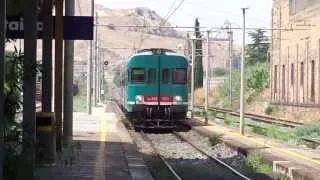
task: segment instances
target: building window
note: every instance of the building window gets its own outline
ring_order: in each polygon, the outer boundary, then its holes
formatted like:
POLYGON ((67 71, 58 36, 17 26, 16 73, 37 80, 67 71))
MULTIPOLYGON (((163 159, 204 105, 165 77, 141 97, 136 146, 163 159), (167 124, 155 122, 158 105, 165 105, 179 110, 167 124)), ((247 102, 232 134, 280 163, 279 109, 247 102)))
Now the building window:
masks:
POLYGON ((311 101, 314 102, 315 100, 315 62, 313 59, 311 62, 311 101))
POLYGON ((300 86, 303 86, 304 82, 304 64, 302 61, 300 64, 300 86))
POLYGON ((285 99, 285 94, 286 90, 285 87, 286 89, 286 84, 285 77, 286 79, 285 74, 285 65, 283 65, 282 68, 282 98, 285 99))
POLYGON ((294 65, 292 62, 291 67, 291 86, 294 86, 294 65))

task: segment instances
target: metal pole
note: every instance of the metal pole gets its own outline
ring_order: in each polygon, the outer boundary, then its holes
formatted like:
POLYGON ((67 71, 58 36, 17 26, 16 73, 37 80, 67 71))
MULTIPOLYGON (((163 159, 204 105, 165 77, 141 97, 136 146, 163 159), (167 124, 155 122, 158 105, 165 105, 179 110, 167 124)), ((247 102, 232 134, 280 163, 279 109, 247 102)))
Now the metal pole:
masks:
POLYGON ((194 70, 195 60, 195 41, 196 40, 192 39, 192 64, 191 85, 191 118, 192 120, 194 116, 193 112, 194 106, 194 74, 195 76, 194 72, 195 68, 194 70))
MULTIPOLYGON (((64 142, 66 145, 70 145, 72 141, 73 127, 73 76, 74 54, 74 41, 72 40, 65 40, 64 59, 64 100, 63 120, 63 138, 64 142)), ((75 12, 75 0, 69 0, 65 2, 65 12, 66 16, 74 16, 75 12)))
POLYGON ((245 27, 245 15, 247 8, 242 8, 243 14, 243 42, 242 51, 241 68, 241 83, 240 100, 240 134, 243 135, 244 135, 244 104, 245 106, 244 101, 245 101, 244 92, 245 83, 244 81, 245 57, 245 34, 246 36, 245 27))
POLYGON ((95 51, 94 56, 95 54, 94 63, 94 106, 97 106, 97 98, 98 100, 97 95, 98 95, 97 90, 98 90, 97 85, 97 79, 98 81, 97 74, 98 76, 97 69, 98 69, 97 66, 98 62, 97 64, 97 51, 98 43, 97 45, 98 41, 98 25, 97 27, 98 21, 98 13, 96 13, 96 24, 95 28, 96 26, 95 37, 96 37, 95 40, 95 51))
POLYGON ((4 77, 5 71, 5 47, 6 27, 5 23, 6 19, 6 1, 4 0, 0 2, 0 179, 4 178, 3 177, 3 170, 4 150, 4 131, 6 122, 4 122, 4 91, 5 75, 4 77))
POLYGON ((205 79, 206 79, 205 86, 205 125, 209 124, 208 123, 208 98, 209 98, 208 94, 208 90, 209 76, 208 77, 209 71, 208 73, 209 69, 209 62, 210 50, 210 46, 209 42, 210 38, 210 31, 207 31, 207 45, 206 62, 205 79))
POLYGON ((23 81, 23 140, 22 160, 20 162, 20 168, 17 169, 23 168, 24 174, 18 170, 18 179, 27 179, 33 175, 33 170, 35 163, 35 153, 36 131, 36 108, 35 104, 36 90, 36 73, 35 69, 36 65, 37 45, 37 30, 36 26, 37 18, 37 0, 31 0, 27 1, 24 1, 23 5, 24 7, 24 59, 23 64, 24 68, 23 81))
POLYGON ((233 52, 233 32, 231 30, 231 26, 230 24, 229 39, 229 104, 231 108, 232 106, 232 68, 233 52))
MULTIPOLYGON (((90 44, 90 54, 87 63, 87 111, 90 116, 92 113, 92 78, 92 50, 93 42, 91 39, 90 44)), ((91 11, 91 15, 93 18, 94 14, 94 0, 92 0, 91 11)))
POLYGON ((99 48, 100 44, 100 40, 99 43, 99 44, 97 48, 97 59, 98 63, 97 61, 98 67, 98 92, 97 90, 98 94, 98 102, 101 102, 101 60, 100 53, 101 49, 99 48))
POLYGON ((43 36, 44 34, 43 41, 43 52, 42 54, 43 60, 42 62, 43 66, 42 94, 42 111, 45 112, 51 112, 52 110, 52 43, 53 27, 53 23, 52 14, 53 4, 52 0, 46 0, 48 1, 44 1, 43 7, 44 17, 43 16, 44 21, 44 25, 43 36))
POLYGON ((62 149, 61 145, 62 131, 62 90, 63 86, 62 81, 63 63, 63 0, 56 0, 56 13, 55 20, 56 18, 55 25, 55 80, 54 105, 54 109, 56 117, 56 124, 57 128, 56 132, 57 138, 57 150, 59 153, 62 149))
POLYGON ((101 63, 102 76, 101 79, 102 77, 102 82, 101 87, 102 85, 101 89, 103 92, 103 97, 101 97, 102 102, 104 103, 105 101, 104 102, 105 96, 105 84, 104 80, 105 82, 104 73, 104 62, 103 64, 104 60, 104 51, 101 51, 101 61, 102 65, 101 63))

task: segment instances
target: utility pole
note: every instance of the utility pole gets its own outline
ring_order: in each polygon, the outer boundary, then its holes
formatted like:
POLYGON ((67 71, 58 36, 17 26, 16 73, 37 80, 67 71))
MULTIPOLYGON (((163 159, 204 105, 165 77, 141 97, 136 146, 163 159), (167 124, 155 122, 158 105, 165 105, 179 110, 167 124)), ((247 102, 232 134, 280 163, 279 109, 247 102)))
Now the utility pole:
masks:
POLYGON ((245 38, 246 32, 245 27, 246 29, 245 18, 247 8, 242 8, 243 14, 243 42, 242 51, 241 68, 241 82, 240 99, 240 134, 243 135, 244 135, 244 123, 245 125, 244 118, 244 103, 245 99, 244 94, 244 90, 245 84, 244 80, 245 60, 245 38))
MULTIPOLYGON (((91 39, 90 44, 90 54, 87 63, 87 111, 90 116, 92 113, 92 78, 93 80, 92 75, 93 75, 92 72, 92 50, 93 42, 91 39)), ((91 16, 94 17, 94 0, 92 0, 91 11, 91 16)))
POLYGON ((101 68, 102 72, 102 76, 101 79, 102 77, 101 87, 102 85, 101 90, 103 93, 103 98, 101 97, 102 102, 104 103, 105 95, 106 91, 105 93, 105 84, 104 80, 105 82, 104 73, 104 51, 101 51, 101 64, 102 62, 101 68))
POLYGON ((233 33, 231 29, 231 25, 230 24, 230 29, 228 33, 229 35, 229 104, 231 108, 232 106, 232 70, 233 54, 233 33))
POLYGON ((97 55, 98 49, 97 51, 98 43, 98 14, 96 11, 96 24, 95 28, 96 26, 95 37, 96 37, 95 40, 95 51, 94 56, 95 54, 94 63, 94 106, 97 106, 97 98, 98 100, 97 95, 98 97, 97 89, 98 91, 97 84, 98 84, 97 81, 98 80, 97 75, 98 77, 97 68, 98 70, 97 66, 98 62, 97 64, 97 55))
POLYGON ((42 104, 42 111, 45 112, 51 112, 52 110, 52 49, 53 27, 53 23, 52 14, 53 4, 52 0, 45 0, 43 6, 44 23, 43 38, 43 42, 42 59, 43 57, 42 64, 43 70, 42 75, 43 73, 42 88, 42 98, 41 96, 42 104))
POLYGON ((22 121, 23 128, 23 143, 22 158, 20 162, 17 174, 19 179, 28 179, 33 177, 33 171, 35 163, 35 154, 36 132, 36 108, 35 104, 36 88, 36 73, 35 69, 37 62, 36 63, 37 47, 37 28, 36 24, 37 20, 37 0, 29 0, 23 2, 24 12, 24 53, 23 70, 24 70, 23 77, 23 123, 22 121), (22 168, 25 173, 21 172, 22 168))
MULTIPOLYGON (((69 145, 72 143, 73 127, 73 76, 74 54, 74 41, 72 40, 66 40, 65 42, 64 57, 64 97, 63 102, 64 100, 63 121, 63 138, 65 145, 69 145)), ((75 12, 75 0, 69 0, 65 2, 65 12, 66 16, 74 16, 75 12)))
POLYGON ((194 80, 195 72, 194 74, 195 68, 194 70, 195 60, 196 55, 195 52, 195 44, 196 40, 194 39, 192 39, 192 59, 191 57, 192 61, 192 70, 191 74, 192 72, 191 77, 191 118, 192 120, 194 116, 193 112, 194 108, 194 80))
POLYGON ((98 70, 98 102, 102 103, 101 102, 101 71, 102 73, 101 68, 101 51, 102 51, 100 47, 101 47, 101 42, 99 39, 98 44, 97 52, 98 70))
POLYGON ((4 135, 5 123, 6 125, 4 118, 4 91, 5 75, 4 77, 5 71, 5 47, 6 27, 5 23, 6 19, 6 2, 7 1, 4 0, 0 1, 0 179, 3 179, 3 163, 5 158, 4 157, 4 135))
POLYGON ((57 142, 56 140, 57 145, 56 147, 58 152, 61 152, 62 148, 61 144, 62 138, 62 97, 63 80, 62 76, 63 70, 63 4, 64 0, 55 0, 56 4, 55 26, 55 79, 54 106, 54 110, 56 117, 56 124, 57 128, 56 130, 57 142))
POLYGON ((209 77, 209 65, 210 49, 210 43, 209 45, 210 37, 210 31, 207 31, 207 45, 206 62, 205 79, 206 79, 205 86, 205 125, 208 125, 208 101, 209 95, 208 97, 209 77))

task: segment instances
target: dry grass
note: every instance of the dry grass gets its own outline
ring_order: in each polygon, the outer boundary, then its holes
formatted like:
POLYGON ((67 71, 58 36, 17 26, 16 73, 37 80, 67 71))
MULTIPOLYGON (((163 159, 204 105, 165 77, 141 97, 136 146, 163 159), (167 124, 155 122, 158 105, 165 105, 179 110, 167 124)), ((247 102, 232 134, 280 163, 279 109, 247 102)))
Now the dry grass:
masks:
MULTIPOLYGON (((209 96, 209 106, 215 106, 219 105, 219 99, 218 88, 216 87, 217 88, 210 89, 208 94, 209 96)), ((204 88, 200 88, 195 90, 195 99, 194 101, 195 105, 204 105, 205 101, 205 92, 204 88)))

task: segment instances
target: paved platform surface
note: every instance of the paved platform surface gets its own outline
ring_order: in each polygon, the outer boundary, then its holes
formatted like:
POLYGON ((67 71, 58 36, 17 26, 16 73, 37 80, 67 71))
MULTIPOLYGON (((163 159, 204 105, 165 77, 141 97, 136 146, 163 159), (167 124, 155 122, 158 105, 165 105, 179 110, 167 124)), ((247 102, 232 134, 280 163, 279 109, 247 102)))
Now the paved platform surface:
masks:
POLYGON ((131 138, 121 122, 119 120, 114 112, 105 112, 105 107, 93 108, 93 115, 88 115, 85 113, 74 113, 74 138, 74 147, 64 148, 63 153, 57 155, 57 164, 51 167, 39 168, 37 169, 36 174, 42 180, 106 180, 151 180, 153 179, 148 169, 145 165, 143 160, 131 138))
POLYGON ((206 136, 210 135, 214 132, 221 134, 224 142, 228 145, 244 153, 249 153, 255 151, 259 151, 263 156, 265 161, 269 163, 273 164, 274 171, 280 172, 288 175, 293 179, 308 179, 313 180, 320 179, 320 149, 312 149, 300 147, 288 144, 282 141, 275 140, 267 138, 266 137, 247 132, 245 136, 241 136, 239 133, 239 129, 237 129, 220 124, 218 124, 211 122, 205 127, 204 122, 201 118, 197 118, 194 120, 189 120, 195 130, 206 136))

